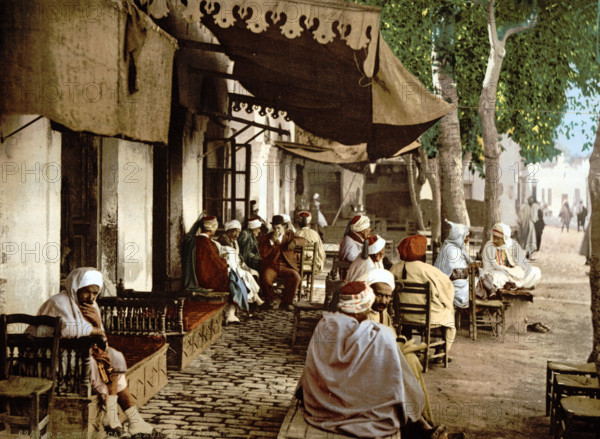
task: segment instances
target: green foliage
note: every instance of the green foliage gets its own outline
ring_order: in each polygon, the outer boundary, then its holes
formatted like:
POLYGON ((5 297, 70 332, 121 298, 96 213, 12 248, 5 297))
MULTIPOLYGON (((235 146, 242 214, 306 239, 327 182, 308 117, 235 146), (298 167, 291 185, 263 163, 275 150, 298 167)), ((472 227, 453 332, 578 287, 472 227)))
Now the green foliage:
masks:
MULTIPOLYGON (((537 23, 533 29, 513 35, 508 38, 496 99, 497 128, 499 133, 506 133, 521 146, 521 154, 526 164, 549 160, 561 152, 553 146, 565 111, 574 109, 591 113, 599 111, 587 102, 568 102, 567 93, 571 87, 579 88, 584 96, 600 96, 600 64, 597 59, 599 1, 587 0, 583 8, 579 1, 576 6, 565 0, 504 0, 496 2, 495 8, 498 37, 502 39, 508 29, 526 22, 536 15, 537 23)), ((384 38, 401 61, 428 89, 432 90, 432 46, 435 37, 443 39, 443 48, 452 52, 445 54, 456 82, 459 101, 459 115, 463 153, 472 157, 472 169, 482 169, 483 154, 478 106, 490 49, 485 10, 475 3, 465 0, 363 0, 362 3, 381 7, 381 30, 384 38)), ((435 128, 427 132, 422 140, 430 156, 435 155, 437 132, 435 128)), ((568 126, 565 134, 573 133, 575 126, 568 126)), ((487 4, 485 0, 478 3, 487 4)))

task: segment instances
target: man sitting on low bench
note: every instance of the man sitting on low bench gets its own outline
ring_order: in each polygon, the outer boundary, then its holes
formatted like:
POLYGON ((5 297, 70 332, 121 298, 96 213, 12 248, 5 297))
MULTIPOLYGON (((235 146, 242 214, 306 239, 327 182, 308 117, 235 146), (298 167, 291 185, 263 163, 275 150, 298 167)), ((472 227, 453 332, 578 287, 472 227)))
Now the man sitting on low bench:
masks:
MULTIPOLYGON (((153 426, 145 422, 139 413, 130 392, 125 378, 126 366, 125 359, 122 353, 108 346, 102 349, 97 346, 93 348, 90 360, 90 378, 93 388, 99 395, 105 405, 104 426, 108 432, 120 433, 122 427, 119 419, 117 401, 123 410, 129 421, 129 434, 133 437, 151 437, 156 438, 165 436, 154 430, 153 426)), ((68 276, 65 282, 66 289, 48 299, 39 309, 38 315, 58 316, 62 318, 61 338, 78 338, 93 335, 105 336, 98 305, 96 299, 103 285, 103 275, 94 268, 84 267, 73 270, 68 276)), ((37 336, 45 336, 44 332, 46 327, 37 327, 37 336)), ((28 328, 28 332, 36 331, 36 328, 28 328)))
POLYGON ((395 336, 389 328, 368 319, 375 296, 373 290, 363 282, 350 282, 343 287, 340 293, 339 312, 334 313, 324 312, 309 344, 305 368, 301 379, 302 397, 304 404, 306 422, 318 428, 340 434, 366 438, 399 437, 402 428, 402 437, 447 438, 444 426, 433 428, 423 417, 425 398, 420 386, 397 346, 395 336))

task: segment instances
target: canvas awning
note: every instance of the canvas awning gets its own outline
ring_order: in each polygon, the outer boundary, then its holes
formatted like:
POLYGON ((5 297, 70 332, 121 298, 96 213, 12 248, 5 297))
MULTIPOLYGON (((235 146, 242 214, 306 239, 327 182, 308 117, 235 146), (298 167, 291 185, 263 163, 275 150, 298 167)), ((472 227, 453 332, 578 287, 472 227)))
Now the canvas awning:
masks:
POLYGON ((148 12, 157 19, 173 12, 191 23, 202 23, 216 36, 227 55, 235 62, 233 76, 250 92, 270 107, 284 110, 297 125, 328 142, 343 145, 363 145, 369 160, 392 156, 415 140, 453 107, 430 93, 403 66, 379 34, 379 9, 338 0, 154 0, 148 4, 148 12))
POLYGON ((144 13, 127 0, 93 0, 82 2, 48 2, 44 0, 1 0, 0 5, 2 20, 0 27, 0 57, 3 65, 0 77, 0 113, 40 114, 74 131, 85 131, 100 135, 117 136, 140 141, 168 143, 173 63, 177 42, 162 30, 144 13))

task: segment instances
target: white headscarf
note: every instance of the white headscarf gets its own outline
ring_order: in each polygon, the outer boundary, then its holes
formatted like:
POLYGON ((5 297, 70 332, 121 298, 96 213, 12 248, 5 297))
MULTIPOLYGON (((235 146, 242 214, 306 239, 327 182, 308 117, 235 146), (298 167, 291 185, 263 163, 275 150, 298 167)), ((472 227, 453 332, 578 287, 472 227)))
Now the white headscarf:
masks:
POLYGON ((504 242, 504 246, 497 247, 504 250, 513 246, 513 241, 511 238, 511 227, 503 223, 496 223, 492 229, 492 241, 495 230, 497 232, 502 232, 504 242))
POLYGON ((446 223, 450 226, 450 230, 448 236, 444 242, 435 261, 434 266, 444 273, 449 276, 463 257, 468 265, 472 260, 466 250, 464 241, 469 231, 467 226, 465 225, 445 220, 446 223))
POLYGON ((261 227, 261 223, 260 220, 256 219, 255 219, 248 221, 248 229, 253 230, 251 229, 256 229, 261 227))
MULTIPOLYGON (((80 289, 90 285, 97 285, 102 288, 104 284, 102 274, 94 268, 90 267, 82 267, 74 270, 69 274, 65 282, 65 289, 45 302, 38 311, 38 315, 59 316, 62 318, 62 326, 61 337, 66 338, 77 338, 89 335, 92 331, 93 327, 84 317, 79 307, 77 296, 77 291, 80 289)), ((44 327, 37 327, 37 336, 44 336, 44 327)), ((97 302, 94 303, 99 315, 101 315, 97 302)))
MULTIPOLYGON (((373 255, 378 253, 383 249, 384 249, 386 242, 381 236, 377 235, 376 235, 373 243, 371 243, 368 247, 368 253, 369 255, 373 255)), ((371 241, 371 238, 368 240, 371 241)))

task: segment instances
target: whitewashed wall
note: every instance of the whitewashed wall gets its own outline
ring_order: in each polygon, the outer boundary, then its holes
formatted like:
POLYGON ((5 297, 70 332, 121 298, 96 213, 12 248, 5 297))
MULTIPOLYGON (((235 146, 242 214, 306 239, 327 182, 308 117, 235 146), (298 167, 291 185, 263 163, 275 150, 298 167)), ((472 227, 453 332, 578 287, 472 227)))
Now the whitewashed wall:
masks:
MULTIPOLYGON (((61 135, 51 130, 49 120, 41 119, 8 139, 0 147, 0 299, 0 313, 14 313, 19 312, 36 313, 40 305, 52 295, 59 291, 60 281, 60 251, 61 135)), ((31 115, 2 115, 0 119, 0 129, 4 136, 37 117, 31 115)))

